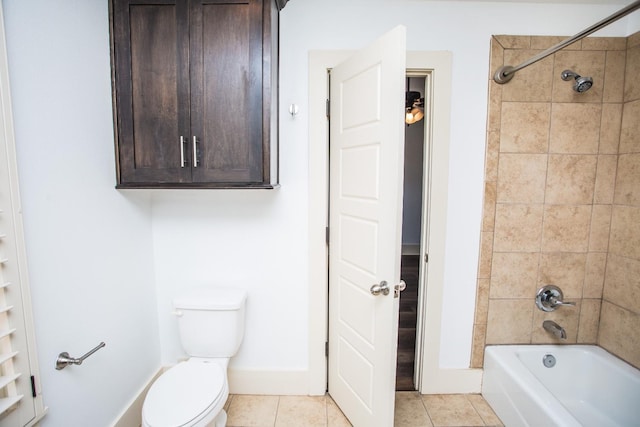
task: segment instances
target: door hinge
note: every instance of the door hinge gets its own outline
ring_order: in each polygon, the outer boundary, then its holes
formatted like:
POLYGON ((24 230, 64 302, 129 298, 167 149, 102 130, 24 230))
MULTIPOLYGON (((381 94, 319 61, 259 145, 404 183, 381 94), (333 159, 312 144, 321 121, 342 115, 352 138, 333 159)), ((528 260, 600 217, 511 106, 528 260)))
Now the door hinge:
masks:
POLYGON ((329 245, 330 237, 330 233, 328 225, 325 230, 325 232, 326 244, 329 245))
POLYGON ((330 119, 330 100, 328 99, 326 99, 326 115, 327 119, 330 119))
POLYGON ((329 343, 327 340, 325 343, 325 356, 328 357, 329 357, 329 343))
POLYGON ((424 258, 424 262, 427 263, 428 263, 429 257, 427 253, 425 253, 424 258))
POLYGON ((37 397, 37 395, 35 383, 35 377, 32 375, 30 378, 31 387, 32 391, 32 396, 33 398, 37 397))

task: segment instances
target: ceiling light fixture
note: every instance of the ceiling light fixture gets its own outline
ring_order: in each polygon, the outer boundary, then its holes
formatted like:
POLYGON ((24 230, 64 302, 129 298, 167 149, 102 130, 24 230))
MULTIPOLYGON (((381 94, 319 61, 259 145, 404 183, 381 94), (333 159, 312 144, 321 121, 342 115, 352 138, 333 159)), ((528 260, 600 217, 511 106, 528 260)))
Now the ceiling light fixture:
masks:
POLYGON ((405 99, 405 124, 410 125, 416 123, 424 118, 424 98, 421 98, 420 92, 414 91, 407 91, 405 99))

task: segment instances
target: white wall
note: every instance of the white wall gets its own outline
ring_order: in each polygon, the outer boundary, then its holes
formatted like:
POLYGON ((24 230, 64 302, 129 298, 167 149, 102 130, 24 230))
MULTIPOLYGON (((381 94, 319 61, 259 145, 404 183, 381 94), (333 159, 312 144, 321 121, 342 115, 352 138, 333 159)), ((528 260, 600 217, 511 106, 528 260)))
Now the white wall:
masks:
MULTIPOLYGON (((308 51, 315 50, 356 49, 400 23, 408 26, 409 50, 448 50, 453 53, 454 73, 447 258, 442 366, 463 367, 468 365, 478 249, 484 149, 489 38, 491 34, 548 34, 571 35, 616 10, 620 5, 572 5, 436 2, 401 0, 292 0, 281 14, 280 146, 282 187, 273 191, 115 191, 107 6, 107 0, 4 0, 19 165, 39 357, 45 403, 51 408, 43 426, 108 425, 161 364, 173 363, 181 354, 174 321, 169 314, 171 298, 183 288, 200 283, 239 283, 249 290, 247 329, 244 345, 231 367, 260 370, 306 370, 308 357, 307 202, 308 159, 308 51), (58 352, 67 351, 76 357, 103 340, 108 345, 82 365, 55 372, 53 365, 58 352), (299 104, 301 113, 293 120, 287 112, 289 103, 299 104)), ((601 34, 627 36, 628 23, 614 24, 601 34)))
POLYGON ((4 0, 4 6, 18 162, 38 354, 45 405, 50 409, 41 426, 105 426, 111 423, 160 366, 159 345, 153 272, 149 196, 115 191, 107 1, 101 0, 56 1, 44 0, 4 0), (56 357, 63 350, 78 358, 101 341, 107 345, 79 366, 71 366, 59 372, 54 369, 56 357))
MULTIPOLYGON (((308 159, 308 54, 310 50, 348 50, 362 47, 399 23, 408 27, 408 50, 447 50, 453 52, 454 74, 447 258, 443 342, 441 348, 442 367, 467 367, 469 363, 480 225, 484 157, 489 41, 492 34, 572 35, 619 9, 621 5, 568 5, 414 1, 408 0, 291 0, 281 14, 280 63, 280 128, 281 188, 270 192, 254 191, 231 191, 155 192, 153 198, 153 217, 155 257, 163 363, 172 363, 182 355, 173 320, 169 314, 172 295, 196 283, 238 281, 249 290, 246 337, 239 354, 231 364, 237 369, 298 370, 307 366, 307 235, 307 203, 308 159), (300 113, 293 120, 288 112, 290 103, 300 105, 300 113)), ((626 35, 624 23, 616 23, 598 35, 626 35)))

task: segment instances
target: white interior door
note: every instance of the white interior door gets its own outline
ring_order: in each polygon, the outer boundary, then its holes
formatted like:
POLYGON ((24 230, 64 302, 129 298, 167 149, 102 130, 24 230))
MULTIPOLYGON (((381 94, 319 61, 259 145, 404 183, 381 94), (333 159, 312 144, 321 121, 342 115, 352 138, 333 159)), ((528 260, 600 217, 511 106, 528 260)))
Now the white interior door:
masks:
POLYGON ((399 301, 394 288, 400 283, 400 271, 404 130, 404 84, 406 64, 406 29, 399 26, 331 71, 330 90, 330 159, 329 332, 329 393, 355 427, 393 426, 398 314, 399 301), (374 296, 375 286, 382 289, 374 296), (384 283, 390 291, 385 295, 384 283))

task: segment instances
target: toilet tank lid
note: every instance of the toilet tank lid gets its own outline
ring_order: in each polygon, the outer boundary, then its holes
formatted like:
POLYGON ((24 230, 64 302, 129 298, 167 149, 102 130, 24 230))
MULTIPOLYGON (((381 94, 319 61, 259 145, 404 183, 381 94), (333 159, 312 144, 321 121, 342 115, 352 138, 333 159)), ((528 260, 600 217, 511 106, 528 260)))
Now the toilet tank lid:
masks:
POLYGON ((241 308, 244 304, 247 297, 247 292, 243 289, 224 287, 199 287, 186 292, 186 293, 174 298, 174 304, 175 308, 202 310, 212 309, 221 310, 236 310, 241 308))

